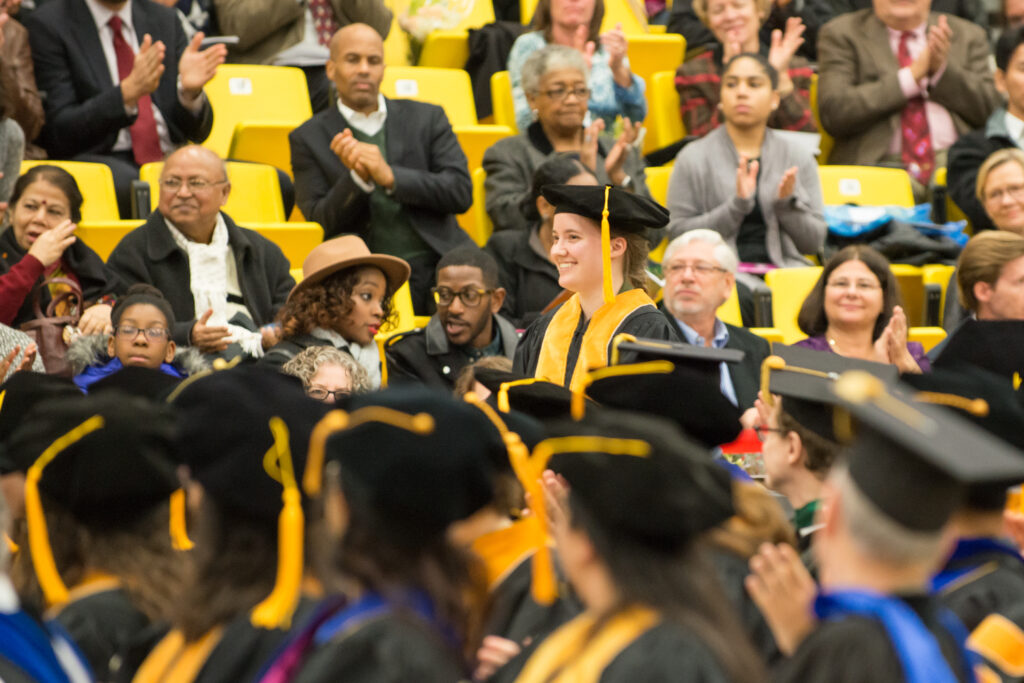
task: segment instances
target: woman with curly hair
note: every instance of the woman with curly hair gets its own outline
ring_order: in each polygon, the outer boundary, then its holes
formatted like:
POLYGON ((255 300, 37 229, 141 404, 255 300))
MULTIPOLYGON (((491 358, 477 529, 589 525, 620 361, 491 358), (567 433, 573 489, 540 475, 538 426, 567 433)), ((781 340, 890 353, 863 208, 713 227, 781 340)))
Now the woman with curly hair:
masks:
POLYGON ((347 235, 326 241, 312 250, 303 263, 303 279, 291 292, 277 319, 282 329, 282 340, 265 354, 263 362, 280 367, 307 348, 314 346, 330 346, 347 351, 368 373, 370 389, 379 388, 381 379, 379 353, 373 339, 380 327, 393 316, 392 299, 398 288, 409 279, 410 268, 407 262, 397 257, 372 253, 359 236, 347 235))
POLYGON ((282 371, 301 379, 307 395, 317 400, 332 404, 353 394, 364 393, 370 390, 369 378, 365 370, 346 352, 331 346, 316 346, 305 349, 282 367, 282 371))

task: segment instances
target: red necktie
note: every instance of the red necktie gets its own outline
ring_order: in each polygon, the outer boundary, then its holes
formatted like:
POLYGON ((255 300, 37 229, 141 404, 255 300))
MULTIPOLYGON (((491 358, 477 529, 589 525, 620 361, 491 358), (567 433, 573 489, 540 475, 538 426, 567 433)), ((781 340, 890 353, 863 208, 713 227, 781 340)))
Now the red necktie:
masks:
MULTIPOLYGON (((917 180, 926 186, 930 182, 934 168, 934 155, 923 95, 909 99, 904 107, 901 116, 902 147, 901 152, 903 166, 917 180)), ((900 68, 911 66, 912 60, 908 47, 908 41, 914 34, 905 31, 901 33, 897 54, 900 68)))
POLYGON ((340 27, 335 17, 333 8, 328 0, 309 0, 308 5, 313 17, 315 27, 320 44, 326 47, 329 46, 332 36, 340 27))
MULTIPOLYGON (((163 156, 155 121, 150 95, 144 95, 137 101, 138 115, 135 121, 129 128, 134 158, 138 165, 162 160, 163 156)), ((113 31, 113 44, 117 63, 119 78, 123 81, 131 73, 134 63, 134 53, 122 34, 122 20, 116 14, 108 22, 113 31)))

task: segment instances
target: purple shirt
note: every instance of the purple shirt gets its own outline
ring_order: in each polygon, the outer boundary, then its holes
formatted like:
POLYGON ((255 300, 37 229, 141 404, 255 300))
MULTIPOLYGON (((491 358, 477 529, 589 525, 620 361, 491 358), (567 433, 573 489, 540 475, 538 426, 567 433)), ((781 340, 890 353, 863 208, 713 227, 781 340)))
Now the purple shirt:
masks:
MULTIPOLYGON (((922 345, 918 342, 907 342, 907 348, 915 362, 918 364, 922 372, 930 372, 931 368, 930 361, 926 355, 922 345)), ((795 346, 806 348, 818 351, 823 351, 834 352, 824 335, 809 337, 795 343, 795 346)))

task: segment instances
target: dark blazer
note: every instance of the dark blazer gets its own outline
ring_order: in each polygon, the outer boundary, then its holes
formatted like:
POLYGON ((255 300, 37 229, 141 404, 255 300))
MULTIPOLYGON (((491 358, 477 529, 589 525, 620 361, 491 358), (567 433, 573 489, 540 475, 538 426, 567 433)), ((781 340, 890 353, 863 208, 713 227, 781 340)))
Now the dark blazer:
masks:
MULTIPOLYGON (((442 108, 435 105, 408 100, 386 99, 387 114, 385 129, 387 144, 386 157, 395 177, 392 197, 404 206, 411 224, 422 239, 439 255, 471 240, 457 223, 454 215, 468 211, 472 203, 472 185, 465 156, 442 108)), ((353 232, 369 242, 370 196, 353 181, 349 170, 330 149, 330 143, 337 134, 350 127, 334 104, 296 129, 289 135, 297 204, 306 218, 323 226, 326 238, 353 232)))
MULTIPOLYGON (((93 18, 84 0, 49 0, 26 20, 39 91, 43 92, 46 118, 39 140, 52 158, 69 158, 84 153, 103 154, 110 152, 121 129, 131 125, 135 118, 126 112, 119 84, 113 83, 93 18)), ((171 141, 177 145, 186 141, 201 142, 209 135, 214 117, 209 102, 205 100, 200 115, 195 116, 179 103, 177 94, 178 62, 188 44, 175 10, 145 0, 132 3, 132 23, 139 39, 147 33, 166 45, 163 74, 158 88, 152 95, 153 102, 165 119, 171 141)))
MULTIPOLYGON (((752 407, 759 391, 761 364, 771 353, 771 347, 767 341, 743 328, 725 323, 730 337, 725 347, 744 351, 746 355, 740 363, 727 365, 740 409, 745 410, 752 407)), ((678 341, 689 343, 679 326, 678 321, 660 304, 660 309, 667 319, 678 341)))
MULTIPOLYGON (((397 334, 386 341, 385 346, 386 363, 389 385, 420 383, 450 392, 460 372, 472 363, 469 357, 458 348, 452 347, 436 313, 430 320, 427 326, 410 332, 397 334)), ((498 314, 493 318, 501 334, 502 355, 512 360, 519 336, 514 326, 498 314)))
MULTIPOLYGON (((146 283, 159 288, 171 304, 176 320, 172 335, 177 344, 190 344, 190 333, 196 318, 193 296, 190 287, 190 273, 187 255, 177 246, 160 212, 154 212, 145 224, 128 233, 115 248, 108 259, 108 264, 127 284, 146 283)), ((261 326, 271 322, 295 284, 290 274, 290 264, 277 245, 253 231, 238 227, 230 217, 224 214, 228 232, 228 240, 234 254, 240 286, 245 305, 254 317, 253 322, 261 326)))
MULTIPOLYGON (((819 80, 818 96, 820 119, 825 130, 836 139, 829 160, 833 164, 869 165, 878 163, 887 155, 889 145, 900 124, 900 117, 906 102, 898 81, 898 61, 890 46, 887 28, 871 9, 864 9, 837 17, 822 28, 818 40, 819 80)), ((958 135, 982 126, 990 114, 1002 101, 995 88, 989 61, 989 45, 985 31, 981 27, 954 16, 946 16, 953 34, 945 71, 936 85, 929 90, 928 98, 949 111, 958 135)), ((928 18, 929 27, 937 22, 939 14, 933 11, 928 18)))

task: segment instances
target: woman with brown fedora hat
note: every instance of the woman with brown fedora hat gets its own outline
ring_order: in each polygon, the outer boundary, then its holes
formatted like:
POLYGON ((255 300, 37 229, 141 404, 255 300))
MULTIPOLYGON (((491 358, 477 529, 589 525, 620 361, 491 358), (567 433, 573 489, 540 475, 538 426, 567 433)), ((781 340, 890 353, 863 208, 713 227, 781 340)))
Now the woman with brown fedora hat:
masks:
POLYGON ((325 241, 310 252, 303 264, 303 279, 292 291, 277 318, 282 328, 282 340, 265 354, 262 362, 281 366, 307 347, 328 345, 347 351, 365 368, 370 378, 371 388, 379 388, 381 379, 379 356, 374 337, 382 325, 390 320, 393 314, 392 299, 398 288, 409 279, 410 267, 407 262, 397 257, 371 253, 363 240, 356 235, 346 235, 325 241))

